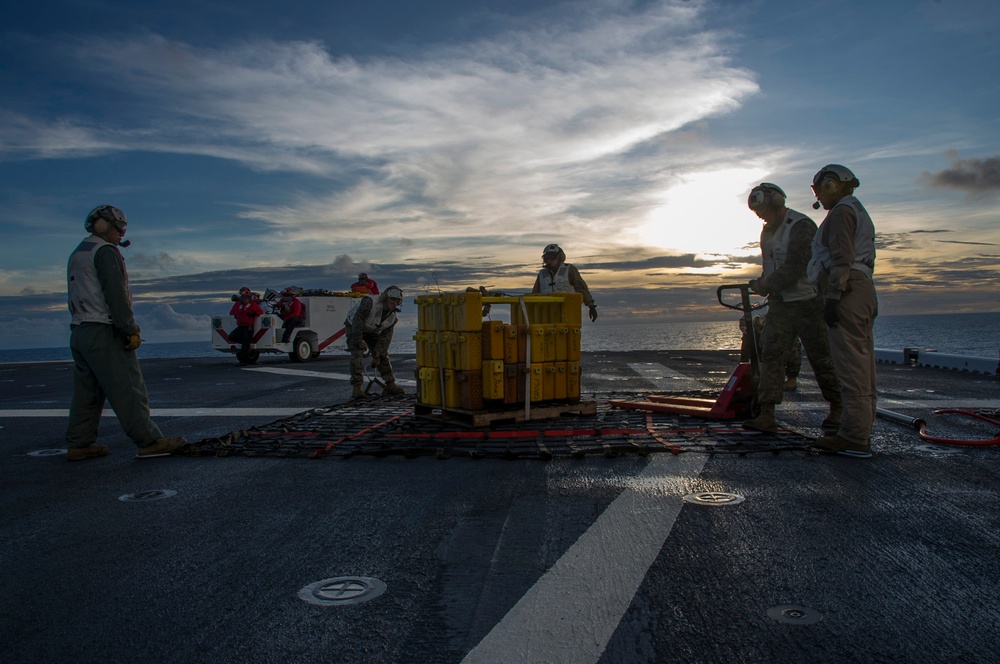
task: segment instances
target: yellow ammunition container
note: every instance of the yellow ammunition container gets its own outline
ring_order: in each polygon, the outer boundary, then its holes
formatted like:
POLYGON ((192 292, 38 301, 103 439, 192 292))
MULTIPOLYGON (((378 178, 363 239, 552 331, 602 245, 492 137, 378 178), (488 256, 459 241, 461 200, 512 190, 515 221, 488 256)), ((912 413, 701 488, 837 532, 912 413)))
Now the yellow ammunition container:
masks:
POLYGON ((438 349, 439 355, 440 366, 446 369, 454 369, 454 357, 453 346, 454 342, 453 337, 454 333, 450 331, 437 332, 437 342, 434 346, 438 349))
POLYGON ((544 400, 544 374, 543 367, 540 363, 539 365, 532 365, 530 369, 530 400, 533 402, 544 400))
POLYGON ((481 323, 482 346, 482 356, 484 360, 504 360, 504 326, 503 322, 485 321, 481 323))
POLYGON ((568 362, 554 362, 555 372, 554 394, 553 398, 557 400, 565 400, 568 396, 568 362))
POLYGON ((482 363, 483 398, 489 400, 495 399, 500 400, 504 399, 504 374, 505 376, 504 364, 502 360, 484 360, 482 363))
POLYGON ((578 323, 578 325, 570 327, 567 351, 567 361, 573 362, 574 361, 579 362, 581 358, 581 327, 578 323))
POLYGON ((540 324, 530 326, 529 333, 531 340, 531 364, 538 364, 545 361, 545 339, 547 326, 540 324))
POLYGON ((443 372, 444 376, 444 405, 448 408, 459 408, 461 405, 461 396, 459 383, 456 370, 447 369, 443 372))
POLYGON ((474 332, 480 332, 482 321, 482 294, 476 291, 451 295, 451 329, 455 331, 474 332))
POLYGON ((560 293, 566 296, 561 308, 560 322, 578 326, 582 325, 582 315, 581 310, 583 302, 582 295, 578 293, 560 293))
POLYGON ((505 364, 514 364, 526 362, 526 350, 527 328, 523 326, 511 325, 504 325, 504 360, 505 364))
POLYGON ((464 371, 481 371, 482 355, 482 335, 478 330, 474 332, 451 332, 451 340, 452 368, 464 371))
POLYGON ((554 361, 559 362, 564 362, 568 360, 568 353, 570 330, 570 326, 563 324, 557 324, 553 326, 555 348, 554 353, 554 361))
POLYGON ((555 397, 556 367, 554 362, 547 362, 542 365, 542 390, 543 400, 553 400, 555 397))
POLYGON ((436 368, 421 368, 419 371, 420 402, 425 405, 434 406, 441 406, 441 395, 439 377, 439 370, 436 368))
POLYGON ((524 364, 504 364, 504 403, 509 404, 524 403, 526 368, 524 364))
POLYGON ((567 362, 567 399, 579 401, 580 397, 580 385, 581 383, 580 362, 567 362))

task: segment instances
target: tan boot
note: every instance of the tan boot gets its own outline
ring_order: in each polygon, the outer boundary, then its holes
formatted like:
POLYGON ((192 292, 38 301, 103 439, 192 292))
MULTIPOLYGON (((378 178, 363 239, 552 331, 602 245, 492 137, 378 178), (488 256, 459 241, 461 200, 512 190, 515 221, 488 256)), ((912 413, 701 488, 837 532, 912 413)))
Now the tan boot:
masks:
POLYGON ((742 427, 746 429, 759 431, 767 433, 777 433, 777 426, 775 418, 775 404, 767 403, 760 405, 760 412, 758 416, 752 419, 743 422, 742 427))
POLYGON ((821 424, 821 428, 826 432, 830 432, 835 433, 839 428, 840 421, 843 411, 843 405, 838 403, 839 404, 831 404, 830 413, 823 421, 821 424))
POLYGON ((352 394, 351 398, 354 399, 364 398, 366 395, 364 390, 360 384, 357 384, 352 386, 352 394))
POLYGON ((782 391, 795 391, 797 388, 797 378, 793 376, 787 378, 782 391))
POLYGON ((383 390, 383 394, 396 395, 400 395, 405 394, 405 390, 399 386, 394 382, 388 382, 383 390))
POLYGON ((136 458, 153 458, 167 456, 171 455, 182 447, 188 443, 183 437, 171 437, 169 438, 162 438, 147 446, 139 448, 137 453, 136 458))

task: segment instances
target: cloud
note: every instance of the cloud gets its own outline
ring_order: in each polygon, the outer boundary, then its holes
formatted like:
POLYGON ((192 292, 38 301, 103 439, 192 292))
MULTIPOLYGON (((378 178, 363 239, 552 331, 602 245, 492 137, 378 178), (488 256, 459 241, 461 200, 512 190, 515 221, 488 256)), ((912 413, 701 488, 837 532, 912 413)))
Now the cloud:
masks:
POLYGON ((62 143, 79 150, 132 150, 207 155, 237 162, 254 169, 302 173, 336 181, 323 192, 289 192, 291 201, 250 204, 240 214, 281 232, 283 239, 327 247, 338 233, 353 253, 360 251, 360 228, 392 241, 398 253, 415 243, 492 236, 501 227, 513 235, 547 227, 551 237, 575 236, 595 247, 603 243, 591 230, 597 222, 626 228, 641 222, 653 194, 668 188, 681 170, 716 159, 735 159, 733 151, 704 150, 694 129, 682 142, 667 139, 712 116, 728 113, 759 90, 753 74, 730 63, 726 34, 704 29, 697 4, 662 2, 634 4, 608 0, 560 14, 553 10, 489 36, 413 50, 404 56, 333 56, 321 42, 258 40, 203 48, 154 34, 117 40, 115 49, 92 49, 89 42, 64 49, 82 78, 130 102, 104 111, 114 118, 78 115, 33 121, 16 148, 22 158, 36 141, 37 156, 47 156, 62 143), (59 127, 72 127, 79 138, 45 137, 59 127))
POLYGON ((971 194, 982 194, 1000 191, 1000 156, 990 157, 983 159, 961 159, 956 151, 952 150, 946 153, 947 158, 951 161, 950 167, 933 174, 925 172, 922 177, 926 182, 932 186, 958 189, 971 194))
POLYGON ((211 319, 209 315, 197 315, 178 313, 170 304, 159 304, 136 312, 137 318, 141 318, 141 324, 150 330, 178 332, 203 332, 207 333, 210 328, 211 319))

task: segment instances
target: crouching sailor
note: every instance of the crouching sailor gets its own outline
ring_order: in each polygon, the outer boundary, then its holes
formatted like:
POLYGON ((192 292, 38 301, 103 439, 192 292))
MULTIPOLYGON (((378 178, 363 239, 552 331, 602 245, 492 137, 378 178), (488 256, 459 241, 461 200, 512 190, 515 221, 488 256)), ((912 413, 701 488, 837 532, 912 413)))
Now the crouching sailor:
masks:
POLYGON ((393 329, 397 322, 397 312, 401 308, 403 293, 398 286, 389 286, 377 298, 370 295, 360 298, 357 304, 353 307, 345 321, 347 345, 351 355, 350 365, 352 390, 352 399, 364 397, 363 378, 363 364, 365 350, 371 350, 371 366, 375 367, 385 383, 384 394, 403 394, 404 390, 396 384, 388 352, 393 337, 393 329))

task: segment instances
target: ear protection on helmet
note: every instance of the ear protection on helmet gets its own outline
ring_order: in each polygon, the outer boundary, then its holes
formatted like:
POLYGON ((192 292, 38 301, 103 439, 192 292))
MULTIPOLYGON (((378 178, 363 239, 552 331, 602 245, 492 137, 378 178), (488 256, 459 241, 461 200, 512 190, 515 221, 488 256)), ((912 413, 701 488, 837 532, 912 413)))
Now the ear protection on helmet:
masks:
POLYGON ((110 205, 100 205, 91 210, 88 214, 85 221, 85 230, 92 233, 102 234, 107 232, 113 224, 120 232, 124 232, 128 222, 124 213, 121 209, 110 205))
POLYGON ((765 182, 758 185, 752 189, 748 198, 748 207, 752 210, 757 209, 763 206, 778 207, 784 205, 786 198, 784 191, 775 184, 765 182))

